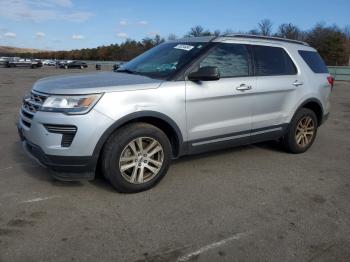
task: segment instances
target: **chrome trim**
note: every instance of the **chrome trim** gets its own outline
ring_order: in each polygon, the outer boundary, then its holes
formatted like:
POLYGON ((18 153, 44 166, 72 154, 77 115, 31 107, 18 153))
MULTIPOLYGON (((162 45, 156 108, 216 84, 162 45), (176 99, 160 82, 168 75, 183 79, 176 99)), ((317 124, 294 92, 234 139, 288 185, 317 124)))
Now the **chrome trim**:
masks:
POLYGON ((34 113, 28 110, 22 105, 21 109, 26 113, 31 115, 34 116, 34 113))
POLYGON ((32 120, 37 111, 41 109, 42 104, 44 103, 48 96, 49 95, 37 92, 36 92, 32 90, 30 94, 24 97, 23 100, 20 112, 20 117, 22 122, 25 121, 28 125, 23 124, 27 127, 25 128, 30 128, 31 126, 32 120), (32 118, 27 117, 24 113, 30 115, 31 117, 32 118))
POLYGON ((278 131, 282 130, 284 128, 280 127, 276 127, 276 128, 269 129, 260 131, 253 132, 249 135, 255 135, 269 132, 278 131))
POLYGON ((275 127, 277 128, 273 128, 265 130, 257 131, 255 132, 238 135, 225 137, 221 138, 214 139, 200 142, 192 143, 192 146, 196 146, 208 144, 220 142, 236 139, 245 137, 249 137, 249 136, 261 134, 275 131, 279 131, 282 130, 282 127, 275 127))
POLYGON ((33 120, 23 115, 21 111, 20 113, 20 116, 22 120, 24 120, 29 123, 33 122, 31 121, 33 120))

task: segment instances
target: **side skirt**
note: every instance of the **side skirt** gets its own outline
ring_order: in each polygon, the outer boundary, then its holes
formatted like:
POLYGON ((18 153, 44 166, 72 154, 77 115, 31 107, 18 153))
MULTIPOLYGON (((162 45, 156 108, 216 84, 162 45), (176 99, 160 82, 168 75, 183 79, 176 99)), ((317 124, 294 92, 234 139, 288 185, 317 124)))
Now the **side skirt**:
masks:
POLYGON ((279 139, 280 137, 284 136, 288 128, 288 124, 279 125, 273 126, 247 131, 238 132, 224 135, 189 141, 185 143, 184 148, 187 149, 184 155, 196 154, 228 148, 256 143, 266 141, 279 139))

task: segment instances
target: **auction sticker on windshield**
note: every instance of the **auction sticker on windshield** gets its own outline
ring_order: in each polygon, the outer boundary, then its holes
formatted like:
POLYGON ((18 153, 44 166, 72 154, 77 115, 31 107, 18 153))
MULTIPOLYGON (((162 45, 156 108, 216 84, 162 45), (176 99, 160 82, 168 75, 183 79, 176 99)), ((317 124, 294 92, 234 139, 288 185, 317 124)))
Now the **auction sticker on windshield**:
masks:
POLYGON ((178 49, 179 49, 187 51, 189 51, 194 48, 194 46, 182 44, 179 44, 177 45, 173 48, 178 49))

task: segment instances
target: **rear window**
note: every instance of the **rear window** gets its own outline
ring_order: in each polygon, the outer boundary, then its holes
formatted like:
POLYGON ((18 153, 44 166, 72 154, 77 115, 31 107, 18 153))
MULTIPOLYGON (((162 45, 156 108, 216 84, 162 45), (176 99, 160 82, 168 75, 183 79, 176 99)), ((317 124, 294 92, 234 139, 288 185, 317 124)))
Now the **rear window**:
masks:
POLYGON ((262 76, 285 75, 294 75, 298 72, 293 62, 289 56, 283 48, 267 46, 260 46, 254 45, 256 46, 252 46, 254 57, 255 70, 257 76, 262 76))
POLYGON ((299 53, 303 59, 314 73, 328 73, 328 69, 326 65, 321 57, 317 52, 313 51, 298 50, 299 53))

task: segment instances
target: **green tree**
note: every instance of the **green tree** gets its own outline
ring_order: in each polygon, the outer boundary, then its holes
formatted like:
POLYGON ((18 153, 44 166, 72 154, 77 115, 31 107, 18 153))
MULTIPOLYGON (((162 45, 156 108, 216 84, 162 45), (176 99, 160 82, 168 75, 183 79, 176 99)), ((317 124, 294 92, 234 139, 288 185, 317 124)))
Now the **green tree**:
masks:
POLYGON ((339 28, 335 26, 327 27, 323 24, 318 24, 308 32, 305 40, 312 46, 318 50, 320 54, 324 59, 327 65, 346 65, 348 61, 347 62, 348 54, 346 48, 346 36, 339 28))

